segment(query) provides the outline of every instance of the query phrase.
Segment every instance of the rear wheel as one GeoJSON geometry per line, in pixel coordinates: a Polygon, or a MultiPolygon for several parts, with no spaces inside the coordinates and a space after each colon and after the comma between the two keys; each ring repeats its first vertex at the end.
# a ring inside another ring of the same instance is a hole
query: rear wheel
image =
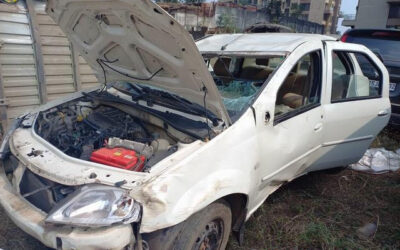
{"type": "Polygon", "coordinates": [[[228,241],[231,229],[232,217],[229,205],[223,201],[219,201],[212,204],[195,214],[185,221],[175,226],[148,234],[143,235],[143,239],[146,240],[151,250],[165,249],[184,250],[221,250],[225,249],[228,241]]]}

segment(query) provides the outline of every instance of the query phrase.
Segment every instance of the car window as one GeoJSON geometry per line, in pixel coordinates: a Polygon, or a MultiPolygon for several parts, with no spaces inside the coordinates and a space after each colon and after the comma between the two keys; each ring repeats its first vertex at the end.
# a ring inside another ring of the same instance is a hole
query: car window
{"type": "Polygon", "coordinates": [[[331,102],[339,102],[380,97],[382,85],[382,74],[378,68],[368,56],[362,53],[354,52],[348,52],[334,51],[332,55],[332,83],[331,102]]]}
{"type": "Polygon", "coordinates": [[[388,37],[380,36],[378,35],[385,32],[376,32],[370,37],[357,36],[349,35],[347,38],[346,42],[353,43],[362,44],[369,48],[375,53],[382,57],[382,59],[386,61],[386,60],[398,62],[400,57],[400,37],[398,33],[388,37]]]}
{"type": "Polygon", "coordinates": [[[322,71],[321,70],[321,61],[320,52],[313,52],[304,56],[297,62],[283,82],[278,92],[277,97],[275,111],[275,123],[278,123],[298,114],[308,110],[313,107],[320,104],[322,71]]]}
{"type": "Polygon", "coordinates": [[[250,104],[253,100],[271,74],[276,70],[285,58],[284,56],[272,56],[257,57],[253,56],[244,57],[240,56],[219,56],[204,58],[209,70],[212,75],[223,100],[223,102],[232,120],[236,120],[250,104]]]}

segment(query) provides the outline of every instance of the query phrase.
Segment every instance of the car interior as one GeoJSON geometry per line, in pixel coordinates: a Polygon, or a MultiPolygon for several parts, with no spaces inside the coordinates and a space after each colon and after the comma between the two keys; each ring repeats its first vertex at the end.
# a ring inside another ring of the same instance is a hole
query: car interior
{"type": "Polygon", "coordinates": [[[283,82],[278,92],[277,96],[275,112],[276,117],[282,116],[292,111],[297,110],[308,105],[319,102],[321,84],[320,81],[321,73],[319,63],[319,55],[317,52],[313,52],[304,56],[297,62],[283,82]]]}
{"type": "Polygon", "coordinates": [[[224,104],[229,114],[233,120],[237,119],[244,110],[251,102],[266,81],[285,58],[282,56],[256,57],[219,56],[205,60],[214,79],[218,89],[223,99],[224,104]]]}
{"type": "Polygon", "coordinates": [[[332,102],[346,101],[345,100],[363,97],[370,97],[379,96],[380,90],[381,73],[377,69],[364,55],[356,53],[351,53],[336,51],[334,51],[332,55],[333,64],[332,87],[332,91],[331,98],[332,102]],[[376,86],[372,85],[376,82],[376,86]]]}

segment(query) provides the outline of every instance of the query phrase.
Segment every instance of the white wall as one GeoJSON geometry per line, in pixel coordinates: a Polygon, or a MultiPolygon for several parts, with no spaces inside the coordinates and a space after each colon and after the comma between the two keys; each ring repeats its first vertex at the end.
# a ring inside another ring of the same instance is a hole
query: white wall
{"type": "Polygon", "coordinates": [[[386,28],[389,11],[389,5],[386,0],[359,0],[358,10],[356,20],[356,24],[355,28],[386,28]]]}

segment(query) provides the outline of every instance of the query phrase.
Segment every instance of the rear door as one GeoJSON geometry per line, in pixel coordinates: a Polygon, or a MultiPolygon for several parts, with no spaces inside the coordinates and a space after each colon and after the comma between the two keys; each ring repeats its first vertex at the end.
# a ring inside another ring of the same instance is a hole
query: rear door
{"type": "Polygon", "coordinates": [[[363,46],[333,42],[326,42],[327,66],[327,86],[323,105],[324,109],[324,127],[323,142],[318,161],[312,166],[311,171],[316,170],[339,166],[344,166],[358,161],[377,135],[388,123],[390,116],[389,83],[389,76],[387,70],[375,54],[363,46]]]}

